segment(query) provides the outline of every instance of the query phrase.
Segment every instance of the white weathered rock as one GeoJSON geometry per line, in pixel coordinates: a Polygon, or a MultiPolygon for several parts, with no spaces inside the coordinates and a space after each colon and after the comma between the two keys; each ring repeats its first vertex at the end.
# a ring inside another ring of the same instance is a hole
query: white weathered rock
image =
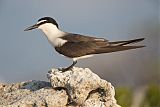
{"type": "Polygon", "coordinates": [[[50,82],[38,81],[31,81],[12,84],[0,84],[0,107],[120,107],[120,106],[116,104],[116,101],[114,97],[115,93],[114,88],[110,83],[102,79],[97,75],[92,72],[87,68],[86,69],[74,67],[73,70],[64,72],[60,72],[60,71],[56,69],[52,69],[47,75],[48,79],[49,78],[50,82]]]}
{"type": "Polygon", "coordinates": [[[116,104],[116,101],[114,97],[115,93],[114,87],[108,82],[102,79],[97,75],[87,68],[83,69],[83,68],[74,67],[73,69],[65,72],[60,72],[60,71],[56,69],[52,69],[48,74],[48,78],[50,81],[53,88],[60,87],[62,87],[66,89],[66,91],[70,96],[69,99],[77,103],[77,105],[85,107],[118,107],[120,106],[116,104]]]}
{"type": "Polygon", "coordinates": [[[0,84],[0,107],[47,107],[64,107],[67,103],[68,96],[67,96],[65,91],[64,90],[58,91],[59,90],[54,90],[51,86],[49,82],[39,81],[27,81],[29,82],[25,82],[13,84],[0,84]]]}

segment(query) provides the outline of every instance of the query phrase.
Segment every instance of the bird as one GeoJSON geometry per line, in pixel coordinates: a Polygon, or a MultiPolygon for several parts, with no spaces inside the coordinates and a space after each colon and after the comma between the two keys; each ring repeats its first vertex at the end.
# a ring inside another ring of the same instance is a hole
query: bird
{"type": "Polygon", "coordinates": [[[141,48],[146,46],[142,46],[130,45],[144,40],[146,38],[141,38],[128,40],[118,41],[110,41],[104,38],[100,38],[96,37],[83,35],[79,34],[66,32],[61,30],[56,20],[50,17],[43,17],[39,19],[37,23],[25,29],[24,31],[28,31],[31,30],[36,29],[36,28],[41,30],[47,38],[49,42],[55,49],[58,53],[62,55],[72,59],[73,61],[73,63],[69,66],[64,68],[58,69],[64,72],[71,69],[72,69],[79,59],[81,59],[91,57],[97,54],[109,53],[114,52],[127,50],[141,48]]]}

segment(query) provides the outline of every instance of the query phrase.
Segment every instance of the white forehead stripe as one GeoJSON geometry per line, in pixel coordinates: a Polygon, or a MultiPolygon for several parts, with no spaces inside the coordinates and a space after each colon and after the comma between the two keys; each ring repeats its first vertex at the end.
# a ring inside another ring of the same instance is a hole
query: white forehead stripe
{"type": "Polygon", "coordinates": [[[36,23],[39,24],[48,20],[42,20],[36,23]]]}

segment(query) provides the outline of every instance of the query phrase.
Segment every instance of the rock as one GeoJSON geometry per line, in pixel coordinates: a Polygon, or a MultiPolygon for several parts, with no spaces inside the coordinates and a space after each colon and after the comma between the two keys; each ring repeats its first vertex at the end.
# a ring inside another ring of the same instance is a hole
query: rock
{"type": "Polygon", "coordinates": [[[114,88],[110,83],[102,79],[87,68],[83,69],[83,68],[74,67],[73,69],[65,72],[62,72],[57,69],[52,69],[52,70],[48,72],[47,76],[50,81],[51,82],[39,81],[35,81],[35,80],[24,82],[12,84],[0,84],[0,107],[120,107],[116,102],[115,98],[114,97],[115,93],[114,88]]]}
{"type": "Polygon", "coordinates": [[[119,107],[116,103],[116,101],[114,97],[115,93],[114,88],[110,83],[102,79],[97,75],[87,68],[83,69],[83,68],[74,67],[72,70],[64,72],[61,72],[56,69],[52,69],[48,74],[48,79],[50,80],[52,87],[57,88],[57,87],[61,87],[64,89],[65,89],[69,96],[70,100],[76,103],[77,103],[77,105],[85,107],[119,107]]]}
{"type": "Polygon", "coordinates": [[[65,90],[57,91],[59,90],[54,90],[51,86],[49,82],[40,81],[36,81],[35,80],[31,81],[12,84],[0,84],[0,107],[47,107],[65,107],[65,106],[67,103],[68,97],[65,90]]]}

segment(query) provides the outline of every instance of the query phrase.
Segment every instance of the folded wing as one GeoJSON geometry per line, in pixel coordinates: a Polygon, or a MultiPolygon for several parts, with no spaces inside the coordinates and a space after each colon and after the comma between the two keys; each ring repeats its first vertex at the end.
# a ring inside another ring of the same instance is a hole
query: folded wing
{"type": "MultiPolygon", "coordinates": [[[[79,41],[78,43],[78,39],[75,43],[75,41],[70,41],[66,42],[63,46],[59,47],[55,47],[56,51],[60,52],[59,53],[72,58],[77,57],[88,55],[95,54],[107,53],[121,51],[133,49],[145,47],[143,46],[129,46],[129,44],[131,44],[142,41],[143,40],[145,39],[143,38],[131,40],[125,41],[123,41],[109,42],[102,39],[94,38],[94,40],[90,40],[86,41],[86,39],[82,41],[79,41]]],[[[92,37],[91,39],[93,39],[92,37]]]]}

